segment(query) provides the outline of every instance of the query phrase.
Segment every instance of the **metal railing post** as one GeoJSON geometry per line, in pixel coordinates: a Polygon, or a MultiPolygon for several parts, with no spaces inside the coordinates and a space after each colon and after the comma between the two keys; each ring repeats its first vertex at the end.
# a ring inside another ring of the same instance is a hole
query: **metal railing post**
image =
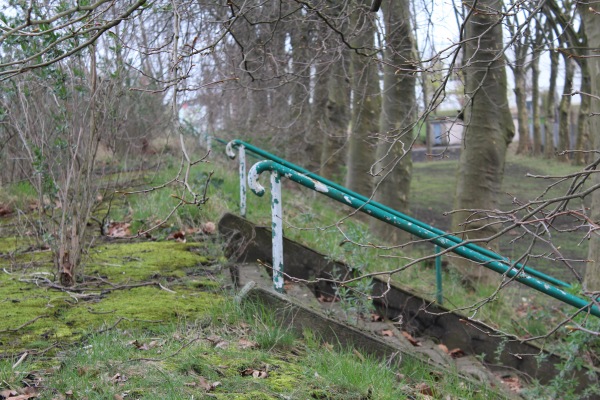
{"type": "MultiPolygon", "coordinates": [[[[240,213],[242,217],[246,218],[246,194],[247,190],[246,169],[246,145],[238,145],[239,165],[240,191],[240,213]]],[[[232,141],[226,144],[226,153],[229,158],[235,159],[236,155],[234,148],[234,142],[232,141]]]]}
{"type": "Polygon", "coordinates": [[[239,167],[240,189],[240,213],[242,217],[246,218],[246,196],[247,188],[246,173],[246,169],[245,146],[238,146],[239,158],[239,167]]]}
{"type": "Polygon", "coordinates": [[[436,254],[435,260],[436,276],[436,299],[438,304],[443,305],[443,299],[442,276],[442,267],[440,251],[440,247],[436,245],[434,247],[434,251],[436,254]]]}
{"type": "Polygon", "coordinates": [[[274,288],[277,292],[284,293],[283,264],[283,223],[280,176],[277,171],[271,171],[271,201],[272,223],[272,256],[273,260],[272,264],[273,268],[273,280],[274,288]]]}

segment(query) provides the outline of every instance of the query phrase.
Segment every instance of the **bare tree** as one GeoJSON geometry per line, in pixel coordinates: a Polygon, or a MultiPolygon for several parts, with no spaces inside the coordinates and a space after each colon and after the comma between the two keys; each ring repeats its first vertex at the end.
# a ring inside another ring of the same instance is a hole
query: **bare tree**
{"type": "MultiPolygon", "coordinates": [[[[380,124],[380,135],[377,150],[378,163],[374,166],[374,174],[379,177],[375,195],[376,200],[402,212],[408,212],[408,202],[412,172],[411,150],[414,140],[413,132],[417,113],[416,106],[415,87],[416,83],[415,72],[418,64],[412,32],[409,4],[398,4],[386,1],[383,5],[386,32],[383,66],[384,81],[383,86],[383,99],[380,124]]],[[[407,242],[399,238],[401,231],[373,219],[371,223],[371,229],[375,230],[380,236],[393,243],[407,242]]],[[[404,239],[408,239],[407,235],[402,235],[404,239]]]]}
{"type": "MultiPolygon", "coordinates": [[[[544,125],[545,134],[544,157],[547,158],[553,158],[555,149],[554,135],[555,123],[557,119],[556,100],[556,85],[558,73],[559,53],[554,49],[550,49],[550,82],[545,103],[545,127],[544,125]]],[[[553,42],[553,33],[551,29],[548,33],[549,42],[553,42]]]]}
{"type": "MultiPolygon", "coordinates": [[[[460,159],[455,204],[457,211],[453,216],[453,230],[464,232],[464,236],[470,239],[479,238],[491,238],[497,231],[497,227],[482,218],[481,210],[495,209],[503,175],[506,151],[514,135],[514,128],[507,98],[507,79],[504,64],[502,22],[503,18],[502,1],[487,0],[474,3],[467,3],[468,15],[464,23],[464,53],[465,93],[468,102],[465,111],[465,127],[463,148],[460,159]]],[[[495,273],[481,268],[475,268],[460,262],[461,273],[469,279],[487,281],[495,278],[495,273]]]]}
{"type": "Polygon", "coordinates": [[[372,193],[372,177],[369,173],[371,167],[375,160],[375,153],[374,136],[379,132],[379,120],[381,104],[381,94],[379,86],[379,66],[374,56],[376,51],[374,43],[375,27],[374,17],[366,5],[355,2],[350,15],[350,25],[349,29],[352,34],[351,44],[354,50],[351,55],[351,85],[353,94],[352,109],[352,116],[348,152],[346,186],[350,189],[360,193],[372,193]]]}
{"type": "MultiPolygon", "coordinates": [[[[581,3],[579,10],[582,15],[590,51],[588,62],[590,77],[590,92],[581,94],[590,99],[590,124],[593,135],[593,148],[600,149],[600,55],[598,51],[600,47],[600,15],[597,8],[598,3],[581,3]]],[[[585,276],[585,289],[589,292],[597,302],[600,289],[600,227],[598,223],[600,219],[600,189],[592,193],[592,203],[590,217],[588,263],[585,276]]],[[[598,173],[598,160],[593,164],[595,172],[593,176],[593,183],[596,187],[600,186],[600,173],[598,173]]],[[[600,161],[600,153],[595,151],[596,158],[600,161]]]]}

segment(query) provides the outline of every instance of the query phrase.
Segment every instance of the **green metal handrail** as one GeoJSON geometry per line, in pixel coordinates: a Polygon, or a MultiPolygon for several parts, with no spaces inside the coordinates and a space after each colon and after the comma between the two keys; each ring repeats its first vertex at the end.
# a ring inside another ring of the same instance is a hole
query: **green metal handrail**
{"type": "MultiPolygon", "coordinates": [[[[466,243],[460,238],[420,221],[367,197],[352,191],[340,185],[326,179],[290,162],[268,152],[249,143],[237,139],[231,141],[227,144],[226,151],[227,155],[231,158],[235,158],[236,154],[233,150],[234,147],[243,146],[244,149],[265,158],[276,162],[306,176],[333,188],[334,188],[347,195],[352,196],[391,214],[396,218],[402,219],[411,224],[419,226],[439,236],[440,239],[445,239],[456,245],[461,244],[472,250],[480,253],[485,256],[509,265],[513,265],[509,259],[498,254],[490,250],[477,245],[473,243],[466,243]]],[[[514,268],[523,269],[526,273],[557,286],[568,288],[572,285],[520,263],[515,263],[514,268]]]]}
{"type": "MultiPolygon", "coordinates": [[[[518,268],[508,265],[504,262],[487,256],[464,245],[457,244],[421,226],[396,216],[366,201],[341,191],[331,185],[327,185],[293,169],[273,161],[269,160],[259,162],[253,165],[248,174],[248,184],[251,190],[258,196],[264,195],[265,189],[258,181],[260,174],[266,171],[271,171],[273,219],[273,225],[274,253],[276,248],[275,239],[279,242],[277,251],[282,251],[282,236],[281,232],[282,216],[280,194],[280,178],[284,177],[327,196],[337,201],[352,207],[380,220],[451,251],[461,256],[479,263],[483,266],[535,289],[563,302],[590,313],[596,317],[600,317],[600,309],[592,302],[566,292],[525,272],[523,268],[518,268]],[[277,216],[274,207],[278,207],[277,216]]],[[[283,291],[283,255],[274,256],[274,272],[273,276],[276,290],[283,291]]]]}

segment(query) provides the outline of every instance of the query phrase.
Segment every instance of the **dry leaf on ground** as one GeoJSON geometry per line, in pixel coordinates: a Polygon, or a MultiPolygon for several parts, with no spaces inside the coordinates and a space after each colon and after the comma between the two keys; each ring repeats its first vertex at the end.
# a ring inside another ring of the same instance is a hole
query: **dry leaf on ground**
{"type": "Polygon", "coordinates": [[[417,347],[422,345],[419,341],[414,338],[411,334],[406,331],[402,331],[402,335],[414,346],[418,346],[417,347]]]}
{"type": "Polygon", "coordinates": [[[0,396],[8,400],[26,400],[38,397],[38,393],[36,388],[31,386],[23,388],[16,390],[18,391],[10,390],[4,390],[0,392],[0,396]]]}
{"type": "Polygon", "coordinates": [[[321,293],[317,298],[318,301],[324,303],[336,302],[340,301],[339,297],[326,295],[321,293]]]}
{"type": "Polygon", "coordinates": [[[155,340],[152,341],[148,343],[143,343],[139,342],[137,339],[128,343],[129,345],[133,345],[134,346],[139,350],[149,350],[155,347],[159,346],[159,342],[155,340]]]}
{"type": "Polygon", "coordinates": [[[376,313],[372,313],[370,317],[370,320],[373,322],[382,322],[384,321],[384,317],[381,315],[376,313]]]}
{"type": "Polygon", "coordinates": [[[214,222],[210,222],[210,221],[201,225],[201,229],[203,233],[208,235],[213,234],[216,232],[216,225],[214,222]]]}
{"type": "Polygon", "coordinates": [[[518,393],[521,391],[522,387],[519,377],[508,375],[506,376],[502,376],[501,379],[504,384],[512,391],[518,393]]]}
{"type": "Polygon", "coordinates": [[[433,396],[433,390],[430,385],[427,385],[429,384],[422,382],[424,383],[419,383],[415,385],[414,389],[417,393],[428,396],[433,396]]]}
{"type": "Polygon", "coordinates": [[[110,380],[111,382],[116,383],[120,383],[125,382],[127,381],[127,377],[118,373],[116,373],[110,380]]]}
{"type": "Polygon", "coordinates": [[[37,397],[37,394],[24,394],[20,395],[8,397],[7,396],[6,400],[26,400],[37,397]]]}
{"type": "Polygon", "coordinates": [[[201,375],[198,379],[198,384],[207,392],[213,389],[212,385],[202,376],[201,375]]]}
{"type": "Polygon", "coordinates": [[[456,348],[449,351],[449,355],[453,358],[460,358],[465,356],[465,352],[461,349],[460,348],[456,348]]]}
{"type": "Polygon", "coordinates": [[[6,204],[0,204],[0,216],[4,216],[12,213],[13,211],[11,206],[6,204]]]}
{"type": "Polygon", "coordinates": [[[253,341],[242,338],[238,342],[238,348],[241,349],[253,349],[258,347],[258,343],[253,341]]]}
{"type": "Polygon", "coordinates": [[[167,238],[167,240],[174,240],[178,242],[186,242],[185,236],[186,234],[186,232],[182,230],[171,233],[167,238]]]}
{"type": "Polygon", "coordinates": [[[112,237],[123,237],[130,236],[131,234],[130,228],[131,224],[130,223],[122,222],[111,222],[108,227],[107,232],[107,236],[112,237]]]}
{"type": "Polygon", "coordinates": [[[251,376],[254,378],[260,379],[264,379],[268,377],[268,372],[265,370],[256,369],[250,368],[246,368],[248,369],[243,370],[241,374],[243,376],[251,376]]]}

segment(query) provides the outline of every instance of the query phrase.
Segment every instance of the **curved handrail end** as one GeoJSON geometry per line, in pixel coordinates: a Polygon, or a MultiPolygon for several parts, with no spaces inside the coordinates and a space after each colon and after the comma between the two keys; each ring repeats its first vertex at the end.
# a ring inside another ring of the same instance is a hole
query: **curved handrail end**
{"type": "Polygon", "coordinates": [[[265,194],[265,189],[258,180],[261,173],[265,171],[273,162],[266,160],[260,161],[254,164],[250,169],[248,173],[248,185],[252,192],[261,198],[265,194]]]}
{"type": "Polygon", "coordinates": [[[234,139],[227,143],[226,148],[226,152],[227,156],[231,159],[235,159],[237,155],[235,151],[234,152],[234,147],[238,146],[239,144],[237,139],[234,139]]]}

